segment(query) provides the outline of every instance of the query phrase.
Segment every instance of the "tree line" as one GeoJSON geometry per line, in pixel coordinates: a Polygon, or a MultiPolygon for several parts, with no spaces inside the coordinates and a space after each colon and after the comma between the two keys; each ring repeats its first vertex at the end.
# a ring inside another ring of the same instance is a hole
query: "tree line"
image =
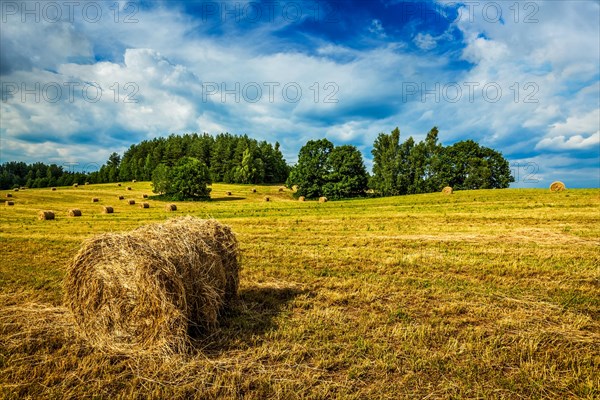
{"type": "Polygon", "coordinates": [[[215,137],[205,134],[172,135],[145,141],[131,146],[122,156],[114,152],[99,170],[87,174],[66,171],[55,164],[8,162],[0,165],[0,189],[22,186],[37,187],[64,186],[82,182],[103,183],[133,180],[153,181],[154,191],[175,199],[209,198],[211,190],[206,187],[214,182],[253,184],[285,183],[289,187],[297,186],[296,196],[315,198],[322,196],[335,199],[363,196],[370,192],[376,195],[387,196],[436,192],[449,185],[456,190],[498,188],[506,188],[514,180],[507,160],[497,151],[480,145],[472,140],[461,141],[449,146],[443,146],[438,140],[439,130],[434,126],[423,141],[417,142],[411,137],[400,143],[400,132],[397,127],[390,134],[380,133],[373,144],[373,172],[371,176],[366,170],[361,152],[352,145],[336,146],[326,139],[308,141],[299,151],[297,164],[290,168],[284,159],[278,141],[274,144],[228,133],[220,134],[215,137]]]}

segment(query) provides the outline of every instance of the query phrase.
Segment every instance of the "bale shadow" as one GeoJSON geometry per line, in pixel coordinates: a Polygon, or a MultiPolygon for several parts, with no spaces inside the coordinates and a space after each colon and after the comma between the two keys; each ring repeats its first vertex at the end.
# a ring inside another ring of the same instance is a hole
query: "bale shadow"
{"type": "Polygon", "coordinates": [[[204,332],[198,331],[190,333],[193,338],[196,349],[207,355],[218,355],[222,352],[237,349],[243,349],[257,345],[261,342],[263,334],[277,329],[276,317],[286,310],[286,305],[299,295],[308,291],[295,288],[263,287],[256,287],[240,290],[239,297],[222,312],[218,328],[210,332],[204,332]]]}

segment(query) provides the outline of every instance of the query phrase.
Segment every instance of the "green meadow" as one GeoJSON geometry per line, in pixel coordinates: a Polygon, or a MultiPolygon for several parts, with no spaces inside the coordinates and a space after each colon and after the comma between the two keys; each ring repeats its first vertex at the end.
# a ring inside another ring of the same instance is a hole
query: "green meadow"
{"type": "Polygon", "coordinates": [[[295,201],[290,190],[279,192],[279,186],[213,184],[210,202],[177,202],[177,212],[165,211],[167,202],[141,196],[152,194],[149,182],[96,185],[0,192],[3,200],[14,200],[14,206],[0,205],[0,397],[11,399],[29,398],[170,399],[204,398],[285,399],[394,399],[403,398],[592,399],[600,397],[600,189],[572,189],[557,193],[539,189],[483,190],[329,202],[295,201]],[[157,359],[106,354],[88,347],[75,333],[63,303],[62,280],[68,263],[84,239],[98,233],[127,231],[148,223],[185,215],[217,219],[235,230],[243,253],[239,301],[223,313],[218,329],[195,339],[194,353],[157,359]],[[54,210],[55,220],[43,221],[36,218],[40,210],[54,210]],[[68,217],[68,209],[80,208],[82,217],[68,217]],[[115,214],[102,214],[102,206],[114,206],[115,214]],[[150,208],[139,208],[141,201],[148,201],[150,208]],[[126,205],[126,199],[134,199],[137,205],[126,205]]]}

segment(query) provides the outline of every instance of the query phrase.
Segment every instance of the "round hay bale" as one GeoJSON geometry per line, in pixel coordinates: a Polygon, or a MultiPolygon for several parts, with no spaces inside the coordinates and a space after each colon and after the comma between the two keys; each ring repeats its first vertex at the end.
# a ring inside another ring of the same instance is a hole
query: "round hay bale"
{"type": "Polygon", "coordinates": [[[8,198],[12,198],[13,196],[13,194],[11,193],[7,193],[6,196],[8,198]]]}
{"type": "Polygon", "coordinates": [[[285,191],[285,187],[281,186],[283,187],[279,187],[278,190],[278,192],[284,192],[285,191]]]}
{"type": "Polygon", "coordinates": [[[131,187],[127,187],[126,190],[132,190],[132,188],[131,187]]]}
{"type": "Polygon", "coordinates": [[[298,201],[303,202],[305,201],[305,196],[300,196],[298,199],[298,201]]]}
{"type": "Polygon", "coordinates": [[[38,215],[38,219],[41,220],[53,220],[55,219],[55,215],[53,211],[39,211],[38,215]]]}
{"type": "Polygon", "coordinates": [[[13,190],[14,192],[18,192],[19,190],[19,188],[14,188],[13,190]]]}
{"type": "Polygon", "coordinates": [[[227,196],[231,196],[232,194],[232,192],[231,191],[227,191],[226,194],[227,196]]]}
{"type": "Polygon", "coordinates": [[[124,200],[124,196],[120,195],[118,197],[119,200],[124,200]]]}
{"type": "Polygon", "coordinates": [[[148,195],[146,194],[142,194],[142,198],[146,199],[147,197],[148,199],[148,195]]]}
{"type": "Polygon", "coordinates": [[[140,203],[140,207],[143,208],[150,208],[150,204],[146,202],[142,202],[144,203],[140,203]]]}
{"type": "Polygon", "coordinates": [[[322,203],[324,203],[328,201],[329,200],[325,197],[323,196],[319,198],[319,202],[322,203]]]}
{"type": "Polygon", "coordinates": [[[68,267],[65,282],[65,300],[75,319],[77,332],[97,348],[125,353],[153,353],[170,354],[174,352],[184,352],[188,349],[190,328],[210,329],[216,325],[219,313],[229,299],[237,295],[239,268],[239,253],[237,240],[229,228],[213,220],[202,220],[191,217],[171,219],[165,223],[145,226],[128,233],[118,234],[108,233],[86,240],[68,267]]]}
{"type": "Polygon", "coordinates": [[[565,190],[566,188],[566,187],[564,183],[560,181],[554,181],[550,186],[550,191],[555,192],[561,192],[565,190]]]}
{"type": "Polygon", "coordinates": [[[130,205],[134,205],[136,204],[135,200],[131,199],[129,201],[128,199],[128,204],[130,205]]]}
{"type": "Polygon", "coordinates": [[[14,206],[14,201],[5,201],[5,206],[14,206]]]}
{"type": "Polygon", "coordinates": [[[134,179],[133,178],[132,183],[136,183],[138,181],[134,179]]]}
{"type": "Polygon", "coordinates": [[[71,186],[73,186],[73,188],[78,188],[78,183],[75,183],[71,186]]]}
{"type": "Polygon", "coordinates": [[[81,210],[77,209],[71,209],[68,211],[68,215],[72,217],[78,217],[82,216],[82,214],[81,210]]]}
{"type": "Polygon", "coordinates": [[[91,202],[92,200],[92,204],[93,203],[99,202],[99,199],[97,198],[92,198],[91,202]]]}
{"type": "Polygon", "coordinates": [[[103,206],[102,208],[102,212],[105,214],[110,214],[114,213],[114,211],[113,207],[109,206],[103,206]]]}
{"type": "Polygon", "coordinates": [[[252,191],[252,193],[256,193],[257,192],[256,188],[254,188],[250,191],[252,191]]]}
{"type": "Polygon", "coordinates": [[[56,191],[57,190],[56,187],[52,187],[51,190],[52,191],[56,191]]]}
{"type": "Polygon", "coordinates": [[[264,199],[265,202],[269,202],[270,201],[270,197],[269,196],[265,196],[264,199]]]}
{"type": "Polygon", "coordinates": [[[121,183],[117,183],[117,186],[120,187],[122,186],[121,183]]]}
{"type": "Polygon", "coordinates": [[[449,186],[447,186],[442,189],[442,193],[446,195],[450,195],[453,194],[453,188],[449,186]]]}
{"type": "Polygon", "coordinates": [[[89,182],[85,182],[84,185],[89,185],[89,182]]]}
{"type": "Polygon", "coordinates": [[[167,204],[165,207],[166,210],[169,211],[175,211],[177,210],[177,206],[174,204],[167,204]]]}

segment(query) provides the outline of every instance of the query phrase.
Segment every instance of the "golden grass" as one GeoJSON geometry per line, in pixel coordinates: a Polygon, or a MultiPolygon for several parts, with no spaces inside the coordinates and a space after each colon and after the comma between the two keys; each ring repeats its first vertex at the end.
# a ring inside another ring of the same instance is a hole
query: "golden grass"
{"type": "MultiPolygon", "coordinates": [[[[214,201],[178,204],[182,214],[215,218],[231,226],[238,236],[244,267],[240,275],[239,298],[221,316],[215,330],[191,335],[189,353],[157,357],[111,355],[95,350],[75,335],[75,328],[62,307],[64,268],[85,239],[97,234],[128,231],[148,223],[164,221],[168,214],[161,205],[145,210],[135,207],[113,215],[102,215],[89,197],[114,198],[120,190],[112,184],[83,187],[57,195],[47,190],[30,189],[19,194],[15,206],[0,209],[0,398],[280,398],[411,398],[596,399],[600,381],[600,273],[600,189],[571,189],[553,194],[547,189],[457,191],[451,196],[436,194],[319,203],[293,201],[292,192],[278,193],[277,186],[256,186],[259,193],[253,194],[250,185],[213,185],[214,201]],[[37,209],[65,210],[76,206],[84,212],[82,218],[59,218],[51,224],[35,221],[37,209]],[[262,197],[268,192],[275,200],[266,207],[262,197]],[[240,198],[224,196],[227,190],[240,194],[240,198]]],[[[150,183],[137,182],[133,196],[150,191],[150,183]]]]}

